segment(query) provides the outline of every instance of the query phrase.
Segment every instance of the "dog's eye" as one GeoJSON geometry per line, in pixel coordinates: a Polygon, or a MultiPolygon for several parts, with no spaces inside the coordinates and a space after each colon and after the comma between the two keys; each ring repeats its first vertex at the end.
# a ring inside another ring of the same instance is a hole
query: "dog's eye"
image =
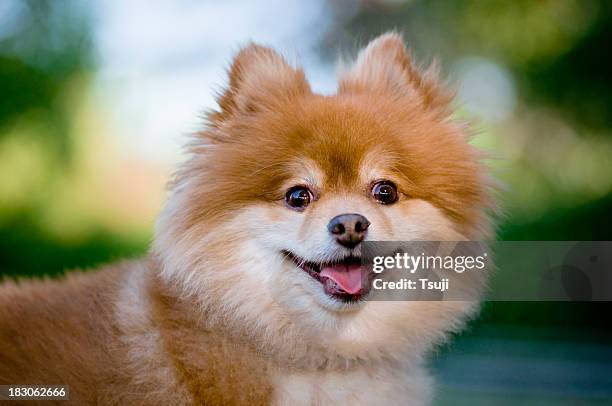
{"type": "Polygon", "coordinates": [[[381,204],[391,204],[397,201],[398,197],[397,187],[394,183],[390,181],[383,180],[375,182],[371,189],[371,196],[381,204]]]}
{"type": "Polygon", "coordinates": [[[307,188],[303,186],[294,186],[287,191],[285,198],[287,205],[293,208],[298,209],[302,209],[306,207],[311,202],[312,198],[312,192],[307,188]]]}

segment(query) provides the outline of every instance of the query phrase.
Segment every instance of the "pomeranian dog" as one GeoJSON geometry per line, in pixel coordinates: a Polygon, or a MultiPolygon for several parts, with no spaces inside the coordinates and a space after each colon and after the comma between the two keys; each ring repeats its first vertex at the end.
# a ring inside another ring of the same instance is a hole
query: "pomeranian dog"
{"type": "Polygon", "coordinates": [[[147,258],[107,266],[95,272],[73,273],[59,280],[5,282],[0,289],[0,385],[68,385],[70,401],[76,404],[276,404],[280,405],[351,404],[378,405],[429,404],[433,385],[423,365],[426,354],[450,332],[458,329],[478,305],[470,301],[366,301],[365,272],[355,261],[363,241],[482,240],[492,236],[489,214],[494,204],[481,154],[469,142],[469,127],[452,119],[452,94],[438,81],[435,69],[421,70],[414,64],[400,36],[391,32],[372,41],[340,75],[337,95],[325,96],[312,93],[302,70],[292,66],[272,49],[254,44],[242,48],[231,64],[228,87],[219,96],[217,110],[208,113],[205,128],[193,137],[189,156],[170,185],[171,194],[157,224],[151,249],[147,258]]]}

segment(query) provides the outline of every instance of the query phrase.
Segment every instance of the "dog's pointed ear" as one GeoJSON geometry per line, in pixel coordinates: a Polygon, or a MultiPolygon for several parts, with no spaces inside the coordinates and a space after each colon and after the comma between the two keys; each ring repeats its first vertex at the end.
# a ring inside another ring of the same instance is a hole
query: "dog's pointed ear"
{"type": "Polygon", "coordinates": [[[397,33],[391,32],[382,35],[370,42],[359,54],[355,63],[346,71],[341,74],[339,81],[339,93],[383,92],[397,94],[411,94],[419,98],[424,105],[435,112],[444,115],[449,113],[453,94],[445,89],[438,81],[438,69],[435,63],[426,70],[421,70],[414,64],[401,36],[397,33]]]}
{"type": "Polygon", "coordinates": [[[310,92],[310,88],[302,69],[291,67],[283,57],[270,48],[252,43],[239,51],[235,57],[229,70],[229,83],[226,89],[222,91],[218,98],[219,111],[212,113],[211,118],[213,123],[218,124],[237,114],[244,113],[250,113],[267,109],[272,109],[276,106],[281,105],[288,100],[310,92]]]}

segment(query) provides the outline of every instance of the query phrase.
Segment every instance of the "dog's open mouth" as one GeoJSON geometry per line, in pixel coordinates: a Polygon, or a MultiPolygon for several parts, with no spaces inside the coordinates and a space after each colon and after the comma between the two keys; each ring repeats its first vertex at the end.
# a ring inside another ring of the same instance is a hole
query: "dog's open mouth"
{"type": "Polygon", "coordinates": [[[295,263],[295,265],[303,270],[316,280],[321,283],[326,294],[332,297],[345,302],[351,302],[360,300],[370,291],[370,279],[371,275],[370,268],[364,263],[360,257],[352,256],[347,257],[339,261],[318,263],[305,260],[287,251],[282,252],[295,263]]]}

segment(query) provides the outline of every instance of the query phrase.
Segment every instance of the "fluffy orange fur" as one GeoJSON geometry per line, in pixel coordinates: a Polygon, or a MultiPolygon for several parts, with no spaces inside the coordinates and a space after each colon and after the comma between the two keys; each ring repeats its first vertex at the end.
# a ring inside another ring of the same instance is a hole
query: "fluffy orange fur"
{"type": "MultiPolygon", "coordinates": [[[[476,240],[491,237],[490,212],[493,208],[488,177],[479,152],[468,143],[468,127],[450,119],[452,95],[438,83],[434,68],[422,73],[413,63],[399,35],[386,34],[369,43],[349,70],[341,74],[337,95],[325,96],[312,93],[302,70],[292,67],[272,49],[251,44],[238,53],[229,72],[229,84],[219,98],[219,109],[209,113],[205,128],[193,138],[189,157],[171,184],[172,194],[158,222],[151,253],[143,260],[107,267],[95,272],[71,274],[63,280],[5,283],[0,289],[0,384],[68,384],[74,404],[322,404],[352,401],[361,404],[406,402],[422,405],[430,400],[431,383],[421,365],[425,354],[476,309],[475,302],[368,302],[355,306],[340,305],[322,294],[316,283],[282,255],[285,249],[308,258],[328,255],[329,246],[325,224],[338,213],[359,211],[370,219],[369,239],[378,240],[476,240]],[[377,179],[391,179],[401,193],[397,203],[387,207],[371,201],[368,186],[377,179]],[[303,213],[285,208],[285,191],[295,184],[307,184],[317,197],[303,213]]],[[[486,282],[478,279],[476,290],[486,282]]]]}

